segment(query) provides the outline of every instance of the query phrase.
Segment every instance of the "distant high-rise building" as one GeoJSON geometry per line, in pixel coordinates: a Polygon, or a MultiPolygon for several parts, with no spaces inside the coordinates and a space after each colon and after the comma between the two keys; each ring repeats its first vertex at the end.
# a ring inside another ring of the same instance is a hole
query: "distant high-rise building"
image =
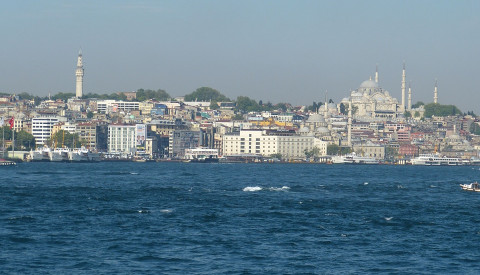
{"type": "Polygon", "coordinates": [[[435,80],[434,95],[434,103],[437,104],[438,102],[438,91],[437,80],[435,80]]]}
{"type": "Polygon", "coordinates": [[[82,51],[80,50],[78,55],[76,73],[76,96],[77,98],[81,98],[83,95],[83,78],[84,72],[82,58],[82,51]]]}

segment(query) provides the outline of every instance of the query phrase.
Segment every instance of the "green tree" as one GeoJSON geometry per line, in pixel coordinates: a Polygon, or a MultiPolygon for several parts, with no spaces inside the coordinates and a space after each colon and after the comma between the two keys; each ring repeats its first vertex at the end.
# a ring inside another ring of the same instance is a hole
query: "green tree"
{"type": "Polygon", "coordinates": [[[58,93],[52,96],[52,100],[55,100],[60,99],[64,101],[66,101],[70,98],[75,97],[75,94],[73,93],[65,93],[59,92],[61,93],[58,93]]]}
{"type": "Polygon", "coordinates": [[[352,152],[352,149],[349,147],[341,147],[335,144],[331,144],[327,145],[327,154],[330,155],[344,155],[352,152]]]}
{"type": "Polygon", "coordinates": [[[392,159],[397,157],[398,155],[398,149],[390,146],[387,146],[385,149],[385,158],[388,159],[392,159]]]}
{"type": "Polygon", "coordinates": [[[243,121],[244,119],[243,115],[238,113],[238,114],[235,115],[232,119],[232,120],[243,121]]]}
{"type": "Polygon", "coordinates": [[[423,105],[425,105],[422,101],[418,101],[418,102],[412,105],[412,108],[418,108],[423,105]]]}
{"type": "Polygon", "coordinates": [[[231,100],[229,99],[218,91],[212,88],[208,87],[202,87],[197,89],[193,92],[189,94],[185,95],[184,101],[189,101],[204,101],[203,102],[215,100],[216,102],[229,101],[231,100]]]}
{"type": "Polygon", "coordinates": [[[93,112],[89,111],[87,113],[87,117],[88,119],[92,119],[94,115],[93,112]]]}
{"type": "Polygon", "coordinates": [[[158,91],[148,89],[144,90],[145,89],[138,89],[136,95],[136,99],[141,102],[142,102],[146,100],[150,100],[164,101],[170,99],[171,97],[167,92],[161,89],[156,90],[158,91]]]}
{"type": "Polygon", "coordinates": [[[211,101],[210,105],[210,109],[213,110],[218,110],[220,108],[217,102],[215,101],[211,101]]]}
{"type": "Polygon", "coordinates": [[[444,105],[432,103],[431,103],[424,106],[425,110],[425,114],[423,115],[428,118],[429,118],[433,116],[439,116],[443,117],[446,116],[462,114],[462,112],[454,105],[444,105]]]}
{"type": "Polygon", "coordinates": [[[34,148],[35,146],[35,139],[32,134],[22,130],[23,131],[16,132],[15,135],[15,150],[23,150],[28,151],[34,148]]]}
{"type": "Polygon", "coordinates": [[[283,111],[283,112],[287,112],[291,106],[289,103],[279,103],[274,106],[276,108],[274,109],[279,109],[283,111]]]}
{"type": "Polygon", "coordinates": [[[79,135],[77,134],[72,134],[67,131],[61,130],[59,130],[49,139],[46,142],[48,146],[53,147],[60,147],[64,146],[70,148],[78,148],[85,144],[85,142],[80,140],[79,135]]]}
{"type": "Polygon", "coordinates": [[[261,107],[256,101],[245,96],[238,96],[236,102],[236,107],[235,109],[240,112],[245,113],[255,111],[261,111],[262,108],[261,107]]]}
{"type": "Polygon", "coordinates": [[[417,111],[415,111],[414,117],[416,118],[420,117],[420,113],[417,111]]]}
{"type": "Polygon", "coordinates": [[[308,157],[308,159],[313,157],[317,157],[319,155],[320,151],[321,150],[317,147],[314,147],[310,150],[305,149],[304,152],[307,159],[308,157]]]}
{"type": "Polygon", "coordinates": [[[411,118],[412,117],[411,112],[407,111],[405,111],[404,114],[405,118],[411,118]]]}
{"type": "Polygon", "coordinates": [[[270,155],[270,157],[275,158],[281,160],[282,160],[283,157],[281,153],[277,153],[270,155]]]}
{"type": "Polygon", "coordinates": [[[477,135],[480,135],[480,127],[477,123],[473,123],[471,124],[469,129],[470,133],[477,135]]]}
{"type": "MultiPolygon", "coordinates": [[[[15,132],[15,150],[27,150],[27,151],[35,147],[35,139],[32,134],[25,132],[27,131],[20,130],[22,131],[15,132]]],[[[2,138],[2,134],[4,131],[4,136],[5,140],[12,140],[12,129],[9,128],[9,126],[2,126],[4,127],[0,127],[0,139],[2,138]]]]}

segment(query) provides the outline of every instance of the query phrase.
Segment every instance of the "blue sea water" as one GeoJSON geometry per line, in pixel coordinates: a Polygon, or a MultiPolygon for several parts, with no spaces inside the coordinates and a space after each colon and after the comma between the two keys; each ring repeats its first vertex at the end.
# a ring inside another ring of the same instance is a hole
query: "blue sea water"
{"type": "Polygon", "coordinates": [[[105,163],[91,164],[43,163],[26,163],[11,167],[1,167],[0,175],[0,273],[102,274],[107,273],[177,274],[242,274],[411,273],[417,274],[448,273],[474,274],[480,271],[480,193],[461,191],[459,184],[480,180],[480,167],[354,166],[303,164],[206,164],[184,163],[105,163]]]}

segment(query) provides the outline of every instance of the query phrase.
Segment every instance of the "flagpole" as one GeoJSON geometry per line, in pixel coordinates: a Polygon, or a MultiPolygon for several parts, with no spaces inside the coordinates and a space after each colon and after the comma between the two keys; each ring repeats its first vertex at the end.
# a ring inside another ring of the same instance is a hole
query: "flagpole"
{"type": "Polygon", "coordinates": [[[3,122],[2,125],[2,137],[3,141],[2,146],[2,158],[5,158],[5,138],[4,133],[5,129],[3,125],[3,122]]]}

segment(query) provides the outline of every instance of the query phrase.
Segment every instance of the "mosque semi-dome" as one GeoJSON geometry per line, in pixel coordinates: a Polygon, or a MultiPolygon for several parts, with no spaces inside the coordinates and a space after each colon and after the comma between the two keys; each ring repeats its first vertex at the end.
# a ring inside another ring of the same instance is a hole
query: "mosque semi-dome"
{"type": "Polygon", "coordinates": [[[368,80],[363,81],[360,85],[360,89],[374,89],[378,88],[378,83],[377,83],[373,80],[370,79],[368,80]]]}

